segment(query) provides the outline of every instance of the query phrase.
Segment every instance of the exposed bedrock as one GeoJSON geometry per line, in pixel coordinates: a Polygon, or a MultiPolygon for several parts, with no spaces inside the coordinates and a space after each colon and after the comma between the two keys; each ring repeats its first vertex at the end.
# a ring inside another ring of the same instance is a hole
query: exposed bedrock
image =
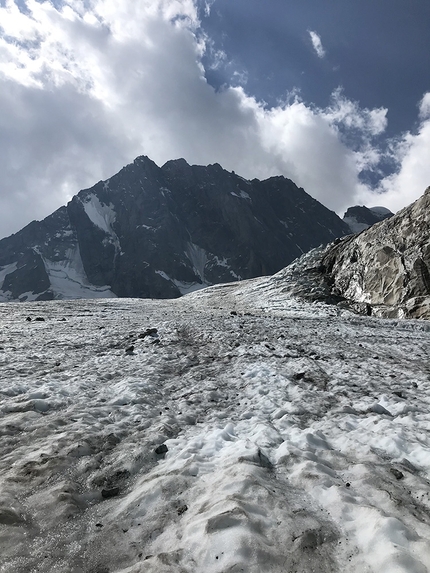
{"type": "Polygon", "coordinates": [[[330,247],[323,256],[321,269],[332,294],[340,296],[350,302],[360,305],[369,313],[385,316],[398,317],[430,318],[430,244],[429,235],[430,213],[430,186],[420,199],[391,218],[376,224],[358,235],[345,238],[330,247]]]}

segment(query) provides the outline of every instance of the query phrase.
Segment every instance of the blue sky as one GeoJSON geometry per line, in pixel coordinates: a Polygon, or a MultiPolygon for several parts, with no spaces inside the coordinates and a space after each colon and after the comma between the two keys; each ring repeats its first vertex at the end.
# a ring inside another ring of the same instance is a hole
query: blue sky
{"type": "Polygon", "coordinates": [[[0,0],[0,236],[7,236],[34,219],[44,217],[69,200],[77,191],[109,177],[140,154],[146,154],[159,164],[180,157],[197,164],[217,163],[248,178],[283,174],[340,215],[351,204],[384,205],[395,211],[415,200],[430,183],[430,5],[427,0],[223,0],[0,0]]]}
{"type": "MultiPolygon", "coordinates": [[[[258,98],[273,106],[291,90],[299,90],[304,100],[322,107],[328,106],[332,92],[341,85],[346,96],[359,102],[362,107],[386,107],[388,120],[387,133],[392,135],[410,128],[417,120],[417,105],[424,93],[430,90],[430,3],[425,0],[272,0],[265,2],[258,0],[216,0],[208,16],[202,15],[202,26],[214,42],[216,49],[226,51],[226,64],[215,70],[208,70],[206,75],[210,83],[216,87],[234,82],[234,68],[247,74],[247,89],[258,98]],[[320,38],[326,55],[318,58],[312,49],[309,31],[315,31],[320,38]]],[[[210,56],[204,62],[210,67],[210,56]]]]}

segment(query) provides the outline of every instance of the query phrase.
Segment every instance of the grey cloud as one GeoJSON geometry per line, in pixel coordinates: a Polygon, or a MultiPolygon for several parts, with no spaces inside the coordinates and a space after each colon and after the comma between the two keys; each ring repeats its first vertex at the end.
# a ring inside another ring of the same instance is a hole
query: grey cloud
{"type": "Polygon", "coordinates": [[[22,86],[9,81],[3,81],[0,93],[0,171],[2,175],[0,182],[0,235],[5,236],[16,231],[33,219],[43,217],[66,202],[79,189],[96,181],[110,170],[120,168],[127,162],[132,149],[127,147],[127,139],[123,136],[118,137],[103,109],[94,100],[66,85],[48,90],[22,86]]]}

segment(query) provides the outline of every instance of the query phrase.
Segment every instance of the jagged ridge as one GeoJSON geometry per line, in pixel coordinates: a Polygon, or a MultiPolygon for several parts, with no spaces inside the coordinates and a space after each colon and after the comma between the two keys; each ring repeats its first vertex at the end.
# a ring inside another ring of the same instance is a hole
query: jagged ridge
{"type": "Polygon", "coordinates": [[[39,223],[35,221],[16,234],[0,241],[0,300],[45,300],[62,298],[129,297],[171,298],[208,285],[275,273],[311,248],[348,233],[349,229],[338,217],[284,177],[248,181],[216,164],[208,166],[190,166],[182,159],[167,162],[162,168],[143,155],[109,179],[79,193],[67,204],[39,223]]]}

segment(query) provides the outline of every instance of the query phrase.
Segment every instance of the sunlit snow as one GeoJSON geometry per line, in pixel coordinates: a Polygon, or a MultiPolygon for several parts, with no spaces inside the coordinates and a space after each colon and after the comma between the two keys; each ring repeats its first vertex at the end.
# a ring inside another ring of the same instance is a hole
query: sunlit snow
{"type": "Polygon", "coordinates": [[[283,292],[282,282],[267,278],[214,287],[171,301],[131,300],[63,301],[0,305],[0,436],[0,572],[5,573],[166,573],[286,572],[423,573],[430,571],[430,383],[429,357],[430,325],[423,321],[396,321],[357,316],[333,307],[298,302],[283,292]]]}

